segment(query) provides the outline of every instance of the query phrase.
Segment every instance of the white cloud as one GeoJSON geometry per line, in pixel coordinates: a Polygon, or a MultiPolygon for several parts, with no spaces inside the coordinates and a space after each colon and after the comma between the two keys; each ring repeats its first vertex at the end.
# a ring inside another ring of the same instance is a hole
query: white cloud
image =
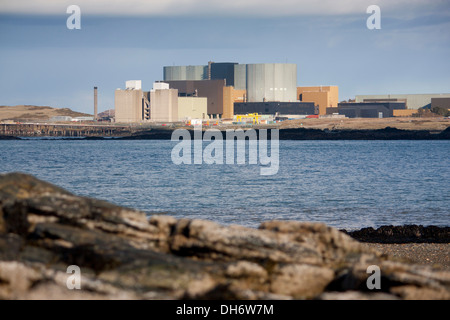
{"type": "Polygon", "coordinates": [[[0,13],[25,14],[66,14],[66,8],[73,4],[80,6],[82,14],[99,15],[138,16],[179,16],[196,14],[201,15],[207,14],[214,16],[226,15],[231,16],[279,16],[326,15],[366,14],[366,8],[370,5],[375,4],[380,6],[381,10],[408,11],[415,7],[428,7],[433,4],[440,4],[440,0],[360,0],[235,0],[114,0],[58,0],[0,0],[0,13]]]}

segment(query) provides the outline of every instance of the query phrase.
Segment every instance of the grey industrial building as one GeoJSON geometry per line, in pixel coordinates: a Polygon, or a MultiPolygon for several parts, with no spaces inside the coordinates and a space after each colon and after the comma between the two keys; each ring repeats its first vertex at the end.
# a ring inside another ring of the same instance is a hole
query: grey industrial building
{"type": "Polygon", "coordinates": [[[208,66],[166,66],[163,68],[164,76],[164,81],[183,80],[209,80],[208,71],[208,66]]]}
{"type": "Polygon", "coordinates": [[[406,108],[411,109],[419,109],[424,107],[429,108],[431,105],[431,98],[450,98],[450,93],[442,93],[440,94],[395,94],[373,95],[355,95],[355,102],[359,102],[380,101],[380,102],[385,101],[406,101],[406,108]]]}
{"type": "Polygon", "coordinates": [[[327,114],[338,113],[341,115],[344,115],[349,118],[378,118],[393,117],[393,111],[400,109],[406,109],[406,105],[405,102],[363,102],[359,103],[339,103],[337,108],[327,108],[327,114]]]}
{"type": "Polygon", "coordinates": [[[239,64],[237,63],[233,63],[227,62],[219,63],[209,62],[208,66],[209,78],[212,80],[222,80],[224,79],[227,86],[235,86],[235,66],[239,64]]]}
{"type": "Polygon", "coordinates": [[[241,114],[256,113],[264,115],[273,115],[277,114],[284,115],[312,115],[317,114],[317,110],[318,111],[313,102],[248,102],[244,103],[234,103],[234,114],[241,114]]]}
{"type": "Polygon", "coordinates": [[[262,102],[269,101],[292,102],[297,101],[296,92],[297,94],[297,68],[296,64],[246,64],[246,76],[247,102],[262,102]]]}
{"type": "Polygon", "coordinates": [[[202,66],[168,66],[164,67],[164,82],[173,81],[200,80],[225,80],[225,86],[232,86],[237,90],[247,90],[247,102],[264,102],[269,101],[292,102],[297,101],[297,64],[275,63],[251,64],[240,64],[232,62],[217,63],[209,61],[208,65],[202,66]]]}

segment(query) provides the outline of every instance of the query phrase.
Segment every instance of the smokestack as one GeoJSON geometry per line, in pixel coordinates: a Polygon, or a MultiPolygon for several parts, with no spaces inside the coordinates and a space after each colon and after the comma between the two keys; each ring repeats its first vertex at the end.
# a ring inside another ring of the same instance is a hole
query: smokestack
{"type": "Polygon", "coordinates": [[[98,112],[97,105],[98,107],[97,102],[97,87],[94,87],[94,120],[97,121],[97,114],[98,112]]]}

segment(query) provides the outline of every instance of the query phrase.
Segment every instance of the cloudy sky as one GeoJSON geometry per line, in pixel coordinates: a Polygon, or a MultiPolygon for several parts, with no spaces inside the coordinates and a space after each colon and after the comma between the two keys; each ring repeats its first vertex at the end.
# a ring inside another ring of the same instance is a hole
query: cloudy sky
{"type": "Polygon", "coordinates": [[[149,90],[154,80],[162,80],[162,66],[167,65],[192,65],[205,64],[209,61],[249,63],[296,63],[298,67],[298,85],[339,85],[340,100],[351,98],[358,94],[407,93],[450,93],[450,0],[401,0],[397,1],[355,0],[141,0],[89,0],[0,0],[0,105],[32,104],[71,108],[78,111],[93,112],[93,86],[99,86],[99,111],[114,108],[114,89],[123,87],[126,80],[142,79],[144,89],[149,90]],[[77,4],[81,10],[81,30],[67,30],[66,22],[70,15],[66,13],[67,6],[77,4]],[[374,4],[381,8],[381,30],[367,30],[366,21],[370,15],[366,11],[367,7],[374,4]]]}

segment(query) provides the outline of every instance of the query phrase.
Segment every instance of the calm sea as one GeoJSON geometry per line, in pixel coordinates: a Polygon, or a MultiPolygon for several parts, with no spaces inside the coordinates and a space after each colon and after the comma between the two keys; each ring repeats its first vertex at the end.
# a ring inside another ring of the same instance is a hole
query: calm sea
{"type": "Polygon", "coordinates": [[[256,228],[261,222],[274,219],[323,222],[336,228],[354,229],[370,226],[414,224],[450,226],[450,141],[280,141],[280,162],[278,174],[270,176],[261,176],[259,165],[174,165],[171,159],[171,151],[176,142],[157,140],[123,141],[44,140],[24,140],[20,141],[0,141],[0,172],[22,171],[53,183],[79,195],[103,199],[124,206],[136,208],[149,213],[164,213],[178,217],[207,219],[223,224],[238,224],[256,228]]]}

